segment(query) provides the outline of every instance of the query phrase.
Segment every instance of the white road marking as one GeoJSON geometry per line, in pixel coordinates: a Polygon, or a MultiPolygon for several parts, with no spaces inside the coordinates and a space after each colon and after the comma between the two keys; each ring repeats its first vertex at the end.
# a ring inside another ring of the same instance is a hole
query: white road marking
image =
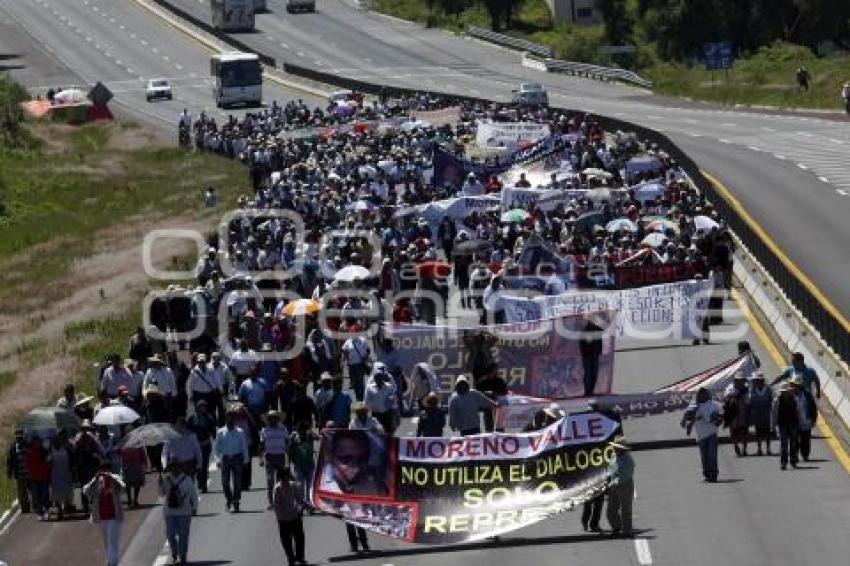
{"type": "Polygon", "coordinates": [[[183,68],[183,66],[181,64],[177,63],[175,63],[175,68],[178,70],[182,70],[183,68]]]}
{"type": "Polygon", "coordinates": [[[758,147],[754,146],[748,146],[750,150],[758,152],[759,152],[762,150],[758,147]]]}
{"type": "Polygon", "coordinates": [[[809,138],[814,137],[813,134],[805,132],[797,132],[796,135],[809,138]]]}
{"type": "Polygon", "coordinates": [[[787,158],[783,155],[779,154],[774,154],[775,157],[780,160],[784,160],[787,158]]]}
{"type": "Polygon", "coordinates": [[[737,124],[735,123],[723,123],[722,125],[725,127],[737,127],[737,124]]]}
{"type": "Polygon", "coordinates": [[[721,138],[719,141],[720,142],[724,144],[730,144],[732,143],[730,140],[721,138]]]}
{"type": "Polygon", "coordinates": [[[302,57],[304,57],[305,56],[303,52],[299,51],[297,52],[297,56],[302,57]]]}
{"type": "Polygon", "coordinates": [[[845,143],[842,140],[833,138],[829,138],[829,141],[837,144],[842,145],[845,143]]]}
{"type": "Polygon", "coordinates": [[[289,46],[285,43],[281,42],[280,45],[280,46],[285,49],[289,49],[289,46]]]}
{"type": "Polygon", "coordinates": [[[0,536],[4,535],[10,527],[17,519],[21,515],[20,508],[18,508],[10,519],[8,520],[0,531],[0,536]]]}
{"type": "Polygon", "coordinates": [[[807,166],[803,164],[799,163],[798,162],[797,167],[803,170],[808,170],[808,166],[807,166]]]}
{"type": "Polygon", "coordinates": [[[829,183],[829,181],[827,177],[823,176],[819,176],[819,180],[820,180],[825,183],[829,183]]]}
{"type": "Polygon", "coordinates": [[[836,189],[836,192],[843,196],[848,196],[849,193],[847,191],[840,189],[836,189]]]}
{"type": "Polygon", "coordinates": [[[634,541],[638,560],[641,565],[649,565],[653,564],[652,557],[650,550],[648,540],[641,538],[636,538],[634,541]]]}
{"type": "Polygon", "coordinates": [[[761,130],[768,132],[775,132],[776,130],[772,128],[768,127],[761,127],[761,130]]]}

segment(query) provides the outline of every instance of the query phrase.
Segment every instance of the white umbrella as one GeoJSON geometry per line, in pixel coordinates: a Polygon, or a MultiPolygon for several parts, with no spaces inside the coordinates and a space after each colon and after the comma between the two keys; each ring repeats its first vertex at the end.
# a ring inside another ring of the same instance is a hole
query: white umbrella
{"type": "Polygon", "coordinates": [[[375,168],[371,165],[362,165],[358,167],[358,174],[362,177],[370,178],[371,179],[377,177],[377,172],[375,168]]]}
{"type": "Polygon", "coordinates": [[[661,246],[664,241],[667,240],[663,233],[658,232],[654,232],[649,234],[641,241],[641,245],[647,245],[654,248],[661,246]]]}
{"type": "Polygon", "coordinates": [[[361,212],[374,211],[377,207],[376,205],[368,201],[364,200],[359,200],[348,206],[352,209],[357,212],[361,212]]]}
{"type": "Polygon", "coordinates": [[[349,282],[357,280],[361,280],[369,278],[371,276],[371,272],[367,268],[357,265],[351,265],[345,267],[337,272],[334,277],[334,281],[349,282]]]}
{"type": "Polygon", "coordinates": [[[663,196],[666,190],[663,185],[656,183],[643,183],[645,184],[638,185],[633,188],[636,199],[641,202],[651,201],[661,196],[663,196]]]}
{"type": "Polygon", "coordinates": [[[632,221],[626,218],[620,218],[611,221],[605,226],[605,230],[612,233],[618,231],[624,231],[637,232],[637,225],[632,221]]]}
{"type": "Polygon", "coordinates": [[[694,217],[694,225],[697,230],[702,230],[707,232],[719,227],[719,225],[716,221],[709,217],[704,215],[699,215],[694,217]]]}
{"type": "Polygon", "coordinates": [[[62,104],[79,103],[87,101],[87,94],[82,90],[75,88],[70,88],[61,91],[55,95],[54,99],[57,103],[62,104]]]}
{"type": "Polygon", "coordinates": [[[100,409],[92,422],[97,425],[111,426],[129,424],[133,423],[141,419],[140,415],[132,409],[123,405],[111,405],[100,409]]]}
{"type": "Polygon", "coordinates": [[[591,176],[605,179],[609,179],[613,177],[613,174],[607,171],[597,168],[585,168],[581,173],[587,176],[591,176]]]}

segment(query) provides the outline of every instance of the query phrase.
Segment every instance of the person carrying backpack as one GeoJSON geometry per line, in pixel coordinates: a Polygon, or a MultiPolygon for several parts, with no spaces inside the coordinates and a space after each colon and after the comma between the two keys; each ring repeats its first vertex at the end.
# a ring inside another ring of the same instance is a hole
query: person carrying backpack
{"type": "Polygon", "coordinates": [[[191,519],[197,512],[199,502],[197,490],[192,479],[184,473],[180,461],[173,459],[168,462],[167,473],[163,475],[160,481],[160,494],[164,499],[163,510],[166,528],[166,535],[174,564],[186,565],[187,559],[191,519]]]}

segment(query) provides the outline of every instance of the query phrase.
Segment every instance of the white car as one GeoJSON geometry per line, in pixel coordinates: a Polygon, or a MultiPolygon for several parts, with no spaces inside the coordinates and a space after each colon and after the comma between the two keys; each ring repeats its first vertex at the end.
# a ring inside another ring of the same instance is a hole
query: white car
{"type": "Polygon", "coordinates": [[[548,94],[544,87],[538,83],[521,83],[518,90],[513,90],[513,102],[521,105],[540,106],[544,106],[548,105],[548,94]]]}
{"type": "Polygon", "coordinates": [[[163,98],[169,100],[173,100],[172,88],[168,80],[159,78],[160,79],[152,79],[148,81],[146,89],[146,98],[148,102],[150,102],[155,99],[163,98]]]}

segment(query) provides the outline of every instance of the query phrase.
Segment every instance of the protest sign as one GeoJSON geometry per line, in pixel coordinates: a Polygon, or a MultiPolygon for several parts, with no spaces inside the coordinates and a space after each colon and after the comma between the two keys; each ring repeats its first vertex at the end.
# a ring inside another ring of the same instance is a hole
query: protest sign
{"type": "Polygon", "coordinates": [[[412,542],[438,544],[479,540],[515,530],[538,522],[579,505],[603,493],[611,483],[616,452],[609,442],[620,429],[617,422],[599,413],[588,412],[570,415],[537,432],[518,434],[495,433],[456,438],[391,438],[361,430],[325,430],[323,434],[312,495],[313,503],[319,510],[336,515],[350,523],[377,532],[412,542]]]}
{"type": "Polygon", "coordinates": [[[409,376],[418,362],[428,363],[440,379],[444,390],[450,390],[458,374],[470,374],[475,361],[470,359],[470,351],[475,349],[475,340],[487,340],[492,361],[511,391],[536,396],[565,398],[585,395],[585,378],[595,394],[610,393],[613,381],[614,343],[613,333],[608,330],[615,316],[614,312],[604,311],[515,324],[495,325],[470,328],[460,328],[413,324],[387,325],[383,334],[393,342],[392,362],[398,365],[409,376]],[[599,341],[583,350],[581,338],[591,322],[599,329],[597,336],[599,341]]]}
{"type": "Polygon", "coordinates": [[[508,322],[523,322],[604,310],[616,310],[617,337],[645,339],[691,339],[700,336],[701,321],[712,288],[711,281],[690,280],[647,287],[609,291],[572,291],[552,296],[524,297],[505,293],[499,298],[508,322]]]}
{"type": "MultiPolygon", "coordinates": [[[[748,356],[744,355],[652,392],[629,394],[605,395],[579,399],[569,399],[557,401],[559,407],[567,413],[586,410],[592,403],[594,409],[607,414],[615,414],[620,418],[632,418],[663,414],[686,409],[694,398],[694,392],[703,387],[714,393],[716,397],[721,396],[738,371],[745,371],[749,363],[748,356]]],[[[499,405],[494,412],[495,426],[507,430],[520,430],[531,422],[536,413],[549,407],[554,400],[520,395],[509,395],[499,398],[499,405]]]]}
{"type": "Polygon", "coordinates": [[[473,197],[459,197],[441,200],[415,206],[401,208],[394,213],[394,217],[401,217],[413,214],[427,221],[434,237],[436,238],[438,227],[445,216],[452,219],[456,222],[458,229],[462,228],[461,222],[475,211],[484,213],[488,208],[499,205],[499,198],[495,196],[477,196],[473,197]]]}
{"type": "Polygon", "coordinates": [[[490,120],[479,120],[477,124],[476,139],[476,145],[482,148],[491,147],[504,147],[515,148],[522,142],[535,142],[550,135],[549,125],[532,122],[494,122],[490,120]]]}

